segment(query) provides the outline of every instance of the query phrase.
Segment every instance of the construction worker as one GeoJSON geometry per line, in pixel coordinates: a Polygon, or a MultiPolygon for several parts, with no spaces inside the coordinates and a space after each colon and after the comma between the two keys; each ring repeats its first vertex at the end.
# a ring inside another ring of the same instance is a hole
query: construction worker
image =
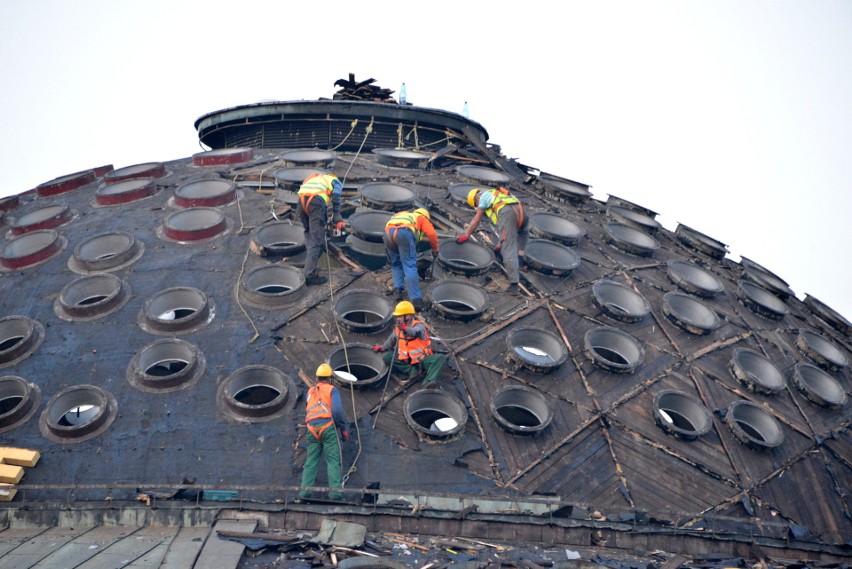
{"type": "Polygon", "coordinates": [[[304,271],[306,285],[315,285],[327,282],[327,277],[319,275],[317,268],[318,260],[324,249],[325,234],[327,222],[327,207],[330,202],[333,210],[332,222],[335,229],[339,231],[343,229],[345,224],[340,213],[340,207],[342,192],[342,184],[338,178],[331,174],[320,174],[316,173],[306,178],[298,191],[298,204],[297,209],[299,218],[304,228],[306,252],[304,271]]]}
{"type": "Polygon", "coordinates": [[[395,300],[403,300],[403,286],[407,287],[408,297],[417,311],[421,311],[425,308],[422,296],[417,268],[417,245],[426,235],[430,244],[433,260],[438,256],[438,238],[430,219],[430,213],[424,208],[417,208],[413,212],[405,211],[397,213],[387,222],[383,238],[392,273],[395,300]]]}
{"type": "MultiPolygon", "coordinates": [[[[307,446],[307,454],[302,477],[301,487],[314,487],[321,453],[325,454],[327,470],[328,488],[342,488],[341,468],[342,458],[338,435],[338,429],[344,442],[349,438],[339,392],[330,382],[333,371],[329,364],[321,363],[316,371],[316,383],[308,391],[305,419],[308,431],[306,436],[307,446]]],[[[329,498],[333,500],[341,500],[344,495],[340,492],[329,492],[329,498]]],[[[311,491],[304,490],[299,492],[299,498],[311,498],[311,491]]]]}
{"type": "Polygon", "coordinates": [[[425,374],[422,384],[428,388],[434,386],[446,362],[446,356],[434,353],[431,347],[431,340],[427,331],[425,322],[415,316],[415,309],[412,303],[408,301],[402,301],[397,304],[393,313],[396,318],[395,328],[384,343],[372,346],[373,352],[385,352],[396,344],[395,359],[393,354],[386,354],[383,358],[384,362],[391,365],[393,369],[405,374],[410,378],[422,370],[425,374]]]}
{"type": "Polygon", "coordinates": [[[504,267],[508,275],[509,281],[507,292],[517,294],[519,290],[519,255],[522,255],[528,238],[528,220],[524,213],[523,207],[519,200],[505,188],[501,187],[484,190],[477,188],[472,188],[468,194],[467,201],[470,206],[476,209],[475,215],[466,229],[465,233],[457,237],[456,242],[461,244],[468,240],[477,228],[479,223],[483,216],[487,216],[497,228],[499,235],[499,241],[494,251],[502,256],[504,267]]]}

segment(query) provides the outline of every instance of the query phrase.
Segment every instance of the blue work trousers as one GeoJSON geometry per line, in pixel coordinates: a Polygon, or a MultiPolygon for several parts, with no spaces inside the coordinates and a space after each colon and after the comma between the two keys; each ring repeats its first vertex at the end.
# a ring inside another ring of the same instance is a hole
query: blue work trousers
{"type": "Polygon", "coordinates": [[[390,229],[390,237],[386,231],[384,238],[387,254],[391,267],[394,289],[402,289],[405,284],[409,300],[422,300],[422,295],[417,268],[417,239],[414,232],[409,228],[390,229]]]}

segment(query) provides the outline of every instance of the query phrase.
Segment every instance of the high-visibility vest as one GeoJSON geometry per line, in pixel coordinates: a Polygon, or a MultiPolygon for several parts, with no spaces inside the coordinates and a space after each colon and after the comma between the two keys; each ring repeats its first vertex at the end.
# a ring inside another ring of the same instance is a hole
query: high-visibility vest
{"type": "MultiPolygon", "coordinates": [[[[427,331],[425,339],[416,338],[410,340],[406,339],[405,335],[398,326],[395,329],[398,342],[398,360],[408,361],[413,365],[419,363],[424,357],[433,353],[430,346],[431,342],[427,331]]],[[[412,326],[418,324],[424,324],[420,319],[412,319],[412,326]]]]}
{"type": "Polygon", "coordinates": [[[303,182],[298,191],[299,199],[303,211],[307,211],[310,200],[319,195],[324,201],[326,205],[330,202],[333,189],[332,181],[337,177],[330,174],[312,174],[303,182]]]}
{"type": "Polygon", "coordinates": [[[419,242],[422,239],[423,233],[416,228],[417,219],[421,215],[413,212],[404,211],[396,214],[387,222],[385,230],[388,237],[393,241],[395,241],[394,233],[395,233],[394,229],[405,228],[410,228],[419,242]]]}
{"type": "Polygon", "coordinates": [[[498,214],[502,207],[512,204],[520,204],[519,200],[510,194],[506,188],[501,187],[501,188],[488,190],[494,194],[494,200],[492,204],[485,212],[494,224],[497,225],[498,221],[498,214]]]}
{"type": "Polygon", "coordinates": [[[319,383],[309,389],[308,394],[306,408],[306,416],[305,420],[308,430],[319,440],[325,430],[333,424],[332,405],[332,393],[334,386],[328,383],[319,383]],[[323,418],[330,419],[327,423],[317,427],[310,424],[312,421],[323,418]]]}

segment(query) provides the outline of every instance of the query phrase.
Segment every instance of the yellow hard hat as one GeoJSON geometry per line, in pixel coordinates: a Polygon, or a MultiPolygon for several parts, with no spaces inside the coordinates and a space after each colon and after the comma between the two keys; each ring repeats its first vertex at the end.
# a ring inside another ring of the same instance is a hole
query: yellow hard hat
{"type": "Polygon", "coordinates": [[[413,304],[408,301],[400,301],[396,306],[393,313],[394,316],[411,315],[415,314],[415,310],[413,304]]]}
{"type": "Polygon", "coordinates": [[[468,194],[467,198],[467,202],[469,206],[475,208],[476,206],[475,202],[475,198],[477,194],[480,190],[479,188],[472,188],[468,194]]]}
{"type": "Polygon", "coordinates": [[[419,208],[414,210],[414,213],[421,215],[427,218],[428,219],[430,219],[430,215],[428,211],[424,208],[419,208]]]}
{"type": "Polygon", "coordinates": [[[333,371],[331,367],[328,363],[323,363],[318,366],[316,373],[316,377],[330,377],[333,375],[333,371]]]}

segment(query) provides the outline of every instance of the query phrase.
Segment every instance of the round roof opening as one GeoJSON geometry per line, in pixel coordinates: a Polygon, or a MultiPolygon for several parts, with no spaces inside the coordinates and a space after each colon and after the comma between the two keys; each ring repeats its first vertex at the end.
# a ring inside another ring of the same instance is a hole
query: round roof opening
{"type": "Polygon", "coordinates": [[[736,348],[729,363],[729,368],[733,376],[752,391],[768,394],[773,394],[783,390],[786,386],[786,379],[771,361],[759,353],[750,349],[736,348]]]}
{"type": "Polygon", "coordinates": [[[233,164],[237,164],[249,161],[253,158],[253,152],[252,148],[226,148],[197,153],[192,156],[193,165],[198,166],[213,166],[233,164]]]}
{"type": "Polygon", "coordinates": [[[442,239],[439,243],[439,254],[437,260],[440,266],[452,273],[471,276],[483,274],[490,270],[494,262],[495,258],[493,251],[489,248],[469,240],[459,245],[454,239],[442,239]]]}
{"type": "Polygon", "coordinates": [[[227,222],[223,213],[216,208],[195,207],[174,212],[168,215],[164,221],[162,229],[164,235],[170,239],[180,242],[198,241],[213,238],[225,232],[227,228],[227,222]]]}
{"type": "Polygon", "coordinates": [[[783,443],[784,437],[783,431],[774,417],[760,406],[754,403],[742,399],[729,404],[725,420],[735,437],[743,443],[758,449],[768,449],[776,447],[783,443]]]}
{"type": "Polygon", "coordinates": [[[567,246],[576,246],[582,238],[586,235],[586,231],[579,226],[560,215],[543,212],[532,213],[529,219],[529,232],[532,237],[554,241],[567,246]]]}
{"type": "Polygon", "coordinates": [[[47,197],[62,194],[77,189],[93,182],[97,179],[97,175],[95,171],[91,169],[59,177],[53,180],[41,184],[36,187],[37,194],[42,197],[47,197]]]}
{"type": "Polygon", "coordinates": [[[677,239],[691,249],[704,253],[713,258],[718,259],[723,259],[727,253],[727,245],[721,242],[680,223],[675,230],[675,235],[677,239]]]}
{"type": "Polygon", "coordinates": [[[354,212],[347,220],[351,233],[359,238],[370,242],[379,243],[383,243],[383,238],[387,222],[393,217],[393,213],[385,211],[369,210],[354,212]]]}
{"type": "Polygon", "coordinates": [[[12,365],[28,357],[40,346],[44,338],[44,326],[39,322],[24,316],[15,316],[0,318],[0,368],[12,365]]]}
{"type": "Polygon", "coordinates": [[[15,221],[11,226],[11,234],[17,236],[32,232],[39,230],[52,229],[60,226],[68,222],[73,218],[73,214],[70,208],[65,205],[53,205],[34,210],[19,217],[15,221]]]}
{"type": "Polygon", "coordinates": [[[569,276],[581,263],[580,256],[573,250],[561,244],[543,239],[530,239],[524,250],[524,261],[533,269],[541,273],[558,276],[569,276]]]}
{"type": "Polygon", "coordinates": [[[852,331],[852,323],[836,311],[816,298],[806,294],[803,302],[810,308],[813,313],[824,320],[835,329],[843,333],[848,334],[852,331]]]}
{"type": "Polygon", "coordinates": [[[396,212],[407,210],[413,207],[416,197],[416,193],[410,189],[400,185],[390,183],[378,182],[364,184],[359,190],[362,205],[375,209],[396,212]]]}
{"type": "Polygon", "coordinates": [[[449,187],[450,197],[456,205],[467,207],[468,206],[467,199],[469,192],[473,189],[482,187],[480,184],[466,183],[459,183],[457,184],[451,184],[449,187]]]}
{"type": "Polygon", "coordinates": [[[688,262],[676,260],[671,260],[667,262],[669,279],[681,289],[688,293],[707,298],[711,298],[724,290],[723,283],[710,273],[694,264],[688,262]]]}
{"type": "Polygon", "coordinates": [[[270,255],[291,256],[305,250],[305,240],[304,227],[299,224],[294,224],[288,221],[273,221],[260,225],[254,229],[252,235],[253,251],[257,251],[262,255],[270,255]]]}
{"type": "Polygon", "coordinates": [[[106,431],[116,418],[118,410],[117,402],[114,396],[100,387],[92,385],[76,385],[58,392],[48,403],[40,418],[40,428],[42,435],[54,442],[62,444],[77,443],[92,439],[106,431]]]}
{"type": "Polygon", "coordinates": [[[124,180],[140,178],[160,178],[166,176],[166,171],[163,163],[159,162],[150,162],[126,167],[111,171],[104,176],[104,183],[110,185],[124,180]]]}
{"type": "Polygon", "coordinates": [[[431,154],[412,150],[385,148],[376,148],[371,151],[377,155],[377,159],[378,163],[383,165],[402,168],[417,169],[422,169],[427,167],[431,154]]]}
{"type": "Polygon", "coordinates": [[[243,297],[256,307],[270,309],[283,307],[291,305],[302,297],[305,290],[305,281],[302,271],[293,267],[276,264],[272,264],[253,268],[246,272],[240,280],[240,291],[243,297]]]}
{"type": "Polygon", "coordinates": [[[25,234],[5,244],[0,262],[4,268],[16,270],[32,266],[47,260],[59,254],[67,244],[66,240],[55,231],[51,229],[36,231],[25,234]]]}
{"type": "Polygon", "coordinates": [[[205,370],[205,359],[202,353],[193,345],[177,338],[170,338],[155,341],[136,353],[128,366],[126,375],[130,384],[143,391],[155,393],[160,392],[171,392],[186,389],[195,385],[205,370]]]}
{"type": "Polygon", "coordinates": [[[704,405],[694,398],[675,390],[661,390],[653,399],[653,414],[656,424],[667,433],[686,440],[693,440],[709,432],[713,425],[711,415],[704,405]]]}
{"type": "Polygon", "coordinates": [[[500,185],[506,185],[512,181],[512,177],[504,172],[491,168],[472,165],[462,165],[455,168],[458,176],[467,182],[476,184],[481,182],[491,186],[500,185]]]}
{"type": "Polygon", "coordinates": [[[417,391],[408,396],[404,403],[404,412],[408,425],[420,436],[433,441],[449,441],[461,436],[468,418],[468,411],[464,404],[456,397],[444,391],[428,389],[417,391]]]}
{"type": "Polygon", "coordinates": [[[641,256],[653,256],[655,250],[659,248],[659,242],[649,235],[635,228],[619,223],[608,223],[603,226],[606,241],[619,250],[629,253],[641,256]]]}
{"type": "Polygon", "coordinates": [[[175,287],[160,291],[146,301],[140,313],[138,324],[147,332],[155,334],[176,334],[185,333],[196,330],[212,321],[215,313],[213,305],[202,291],[189,287],[175,287]]]}
{"type": "Polygon", "coordinates": [[[371,345],[360,343],[350,343],[336,349],[329,354],[328,363],[333,371],[332,382],[340,387],[371,388],[380,385],[387,375],[388,367],[380,353],[373,352],[371,345]]]}
{"type": "Polygon", "coordinates": [[[385,297],[370,290],[352,289],[339,296],[334,304],[333,309],[335,319],[348,330],[358,333],[370,333],[380,331],[387,327],[392,318],[392,307],[385,297]]]}
{"type": "Polygon", "coordinates": [[[513,434],[534,435],[544,430],[551,422],[553,418],[553,413],[548,404],[547,399],[542,393],[526,386],[504,386],[496,391],[492,397],[490,404],[491,415],[500,427],[513,434]]]}
{"type": "Polygon", "coordinates": [[[682,329],[692,334],[701,335],[708,334],[719,326],[720,321],[715,312],[697,299],[680,292],[669,292],[664,295],[663,302],[663,313],[675,324],[682,329]]]}
{"type": "Polygon", "coordinates": [[[95,196],[97,204],[103,206],[109,206],[130,203],[150,197],[156,194],[158,190],[155,180],[152,178],[138,178],[121,181],[110,185],[103,185],[96,192],[95,196]]]}
{"type": "Polygon", "coordinates": [[[286,411],[285,406],[291,393],[295,393],[295,386],[291,378],[276,368],[264,365],[251,365],[239,369],[225,379],[218,388],[217,397],[221,408],[226,414],[239,421],[249,423],[267,422],[281,417],[286,411]]]}
{"type": "Polygon", "coordinates": [[[174,193],[175,204],[181,208],[204,207],[213,207],[225,205],[236,201],[237,195],[235,183],[224,180],[213,179],[211,180],[198,180],[187,182],[176,189],[174,193]]]}
{"type": "Polygon", "coordinates": [[[802,352],[806,356],[820,366],[831,370],[846,367],[848,360],[842,351],[836,346],[819,335],[809,330],[804,329],[800,329],[796,339],[796,344],[802,352]]]}
{"type": "Polygon", "coordinates": [[[644,358],[644,349],[639,341],[629,334],[615,328],[607,327],[599,327],[588,330],[584,336],[584,350],[586,355],[597,366],[614,373],[632,373],[644,358]]]}
{"type": "Polygon", "coordinates": [[[560,338],[549,332],[535,328],[515,328],[506,335],[507,353],[509,360],[535,372],[548,373],[562,365],[568,356],[567,348],[560,338]]]}
{"type": "Polygon", "coordinates": [[[315,174],[323,175],[331,173],[328,169],[324,168],[308,167],[292,167],[288,168],[279,168],[272,172],[272,175],[275,179],[279,187],[286,190],[294,191],[298,191],[305,179],[315,174]]]}
{"type": "Polygon", "coordinates": [[[81,242],[76,246],[73,255],[69,260],[69,268],[78,273],[114,271],[128,266],[140,258],[144,252],[144,244],[128,233],[116,232],[92,236],[81,242]]]}
{"type": "Polygon", "coordinates": [[[428,291],[428,295],[431,300],[433,309],[440,315],[448,320],[470,321],[481,316],[488,306],[489,300],[488,294],[480,287],[464,281],[456,280],[442,280],[431,285],[428,291]]]}
{"type": "Polygon", "coordinates": [[[287,167],[293,167],[329,169],[333,166],[337,155],[334,151],[316,148],[312,149],[299,149],[287,151],[281,154],[280,158],[287,167]]]}
{"type": "Polygon", "coordinates": [[[592,195],[587,186],[582,184],[569,182],[570,181],[559,180],[542,176],[539,180],[545,188],[547,194],[551,194],[558,199],[565,199],[578,202],[588,200],[592,195]]]}
{"type": "Polygon", "coordinates": [[[619,206],[609,206],[606,211],[606,217],[611,221],[632,227],[641,231],[652,233],[656,232],[662,225],[653,218],[628,208],[619,206]]]}
{"type": "Polygon", "coordinates": [[[101,273],[80,277],[66,285],[60,293],[54,304],[54,310],[57,315],[64,320],[79,321],[93,320],[114,313],[124,306],[131,297],[130,286],[114,275],[106,273],[101,273]]]}
{"type": "Polygon", "coordinates": [[[750,267],[745,267],[743,271],[744,277],[749,280],[775,294],[781,298],[784,299],[794,295],[793,291],[781,280],[772,274],[750,267]]]}
{"type": "Polygon", "coordinates": [[[747,281],[740,280],[738,283],[738,297],[743,304],[752,311],[767,318],[779,320],[789,313],[789,309],[781,299],[762,288],[754,284],[747,281]]]}
{"type": "Polygon", "coordinates": [[[650,305],[642,295],[626,285],[611,280],[599,280],[593,284],[593,294],[596,305],[607,315],[619,321],[632,323],[641,321],[651,310],[650,305]]]}
{"type": "Polygon", "coordinates": [[[21,425],[30,419],[37,409],[41,398],[40,388],[36,385],[28,382],[19,376],[2,376],[0,380],[0,433],[11,430],[21,425]]]}
{"type": "Polygon", "coordinates": [[[813,365],[805,363],[797,363],[794,368],[793,379],[794,383],[807,399],[817,405],[834,409],[842,407],[847,401],[847,393],[838,382],[824,371],[813,365]]]}

